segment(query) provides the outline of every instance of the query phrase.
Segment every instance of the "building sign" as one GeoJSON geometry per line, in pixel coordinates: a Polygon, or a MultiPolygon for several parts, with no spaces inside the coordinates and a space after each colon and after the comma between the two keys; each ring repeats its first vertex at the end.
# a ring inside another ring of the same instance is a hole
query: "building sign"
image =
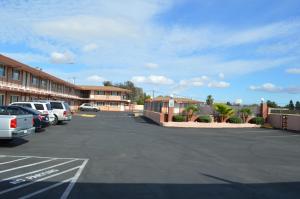
{"type": "Polygon", "coordinates": [[[169,107],[172,108],[173,108],[175,104],[174,99],[170,99],[169,102],[169,107]]]}

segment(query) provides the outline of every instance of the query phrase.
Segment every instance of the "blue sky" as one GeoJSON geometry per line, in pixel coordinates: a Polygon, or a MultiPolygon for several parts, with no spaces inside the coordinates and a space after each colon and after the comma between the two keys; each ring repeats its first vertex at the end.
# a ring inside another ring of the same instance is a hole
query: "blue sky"
{"type": "Polygon", "coordinates": [[[36,1],[8,1],[2,0],[0,4],[0,8],[6,12],[0,12],[0,53],[16,59],[29,65],[43,68],[43,70],[69,81],[75,76],[77,84],[90,84],[101,85],[104,80],[109,80],[114,82],[133,81],[147,92],[154,90],[157,95],[166,95],[185,96],[205,101],[207,95],[212,94],[217,101],[223,102],[241,100],[245,103],[258,103],[261,98],[273,100],[284,106],[291,99],[300,101],[300,2],[296,0],[242,0],[211,0],[207,1],[195,0],[128,0],[125,5],[124,0],[98,0],[74,1],[68,0],[36,1]]]}

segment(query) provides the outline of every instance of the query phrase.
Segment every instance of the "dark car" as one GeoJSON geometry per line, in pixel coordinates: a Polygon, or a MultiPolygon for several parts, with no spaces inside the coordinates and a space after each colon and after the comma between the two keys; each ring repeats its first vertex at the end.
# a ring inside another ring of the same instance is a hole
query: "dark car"
{"type": "Polygon", "coordinates": [[[45,128],[49,126],[50,125],[49,118],[47,114],[41,114],[40,112],[30,108],[18,106],[10,106],[7,108],[14,109],[14,111],[19,112],[19,114],[29,114],[33,115],[33,120],[34,126],[36,129],[36,131],[40,131],[45,128]]]}

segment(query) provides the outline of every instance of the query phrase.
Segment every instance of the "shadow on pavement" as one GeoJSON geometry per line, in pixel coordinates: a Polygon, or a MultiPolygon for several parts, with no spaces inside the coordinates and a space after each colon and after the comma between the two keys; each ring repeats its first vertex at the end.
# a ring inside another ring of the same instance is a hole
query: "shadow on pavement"
{"type": "Polygon", "coordinates": [[[15,138],[12,140],[0,140],[0,148],[9,148],[16,147],[20,145],[24,144],[28,142],[29,141],[22,138],[15,138]]]}
{"type": "Polygon", "coordinates": [[[139,117],[134,117],[134,120],[138,123],[145,123],[154,125],[159,126],[158,124],[147,118],[143,116],[137,116],[139,117]]]}
{"type": "MultiPolygon", "coordinates": [[[[300,192],[299,185],[300,187],[300,182],[280,182],[278,183],[265,183],[243,184],[222,183],[216,184],[184,184],[176,183],[172,184],[166,183],[76,183],[68,199],[94,198],[117,199],[251,199],[299,199],[300,192]]],[[[24,190],[16,191],[2,195],[3,198],[17,198],[40,190],[43,188],[51,186],[58,182],[52,181],[54,182],[38,182],[24,190]]],[[[64,192],[68,184],[60,185],[60,186],[38,194],[33,198],[50,198],[48,199],[60,198],[64,192]]]]}

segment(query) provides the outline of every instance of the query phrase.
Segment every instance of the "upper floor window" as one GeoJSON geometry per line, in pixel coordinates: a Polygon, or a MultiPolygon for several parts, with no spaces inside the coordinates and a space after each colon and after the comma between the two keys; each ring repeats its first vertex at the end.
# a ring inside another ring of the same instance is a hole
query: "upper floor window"
{"type": "Polygon", "coordinates": [[[41,80],[41,86],[43,87],[47,87],[47,81],[45,80],[41,80]]]}
{"type": "Polygon", "coordinates": [[[5,66],[4,65],[0,63],[0,76],[5,76],[5,66]]]}
{"type": "Polygon", "coordinates": [[[20,70],[13,69],[12,72],[12,79],[15,80],[20,80],[20,70]]]}
{"type": "Polygon", "coordinates": [[[32,76],[32,81],[30,82],[34,85],[38,85],[38,78],[36,76],[32,76]]]}
{"type": "Polygon", "coordinates": [[[118,94],[118,92],[113,91],[112,94],[113,96],[117,96],[118,94]]]}
{"type": "Polygon", "coordinates": [[[105,95],[105,92],[103,91],[95,91],[95,95],[105,95]]]}

